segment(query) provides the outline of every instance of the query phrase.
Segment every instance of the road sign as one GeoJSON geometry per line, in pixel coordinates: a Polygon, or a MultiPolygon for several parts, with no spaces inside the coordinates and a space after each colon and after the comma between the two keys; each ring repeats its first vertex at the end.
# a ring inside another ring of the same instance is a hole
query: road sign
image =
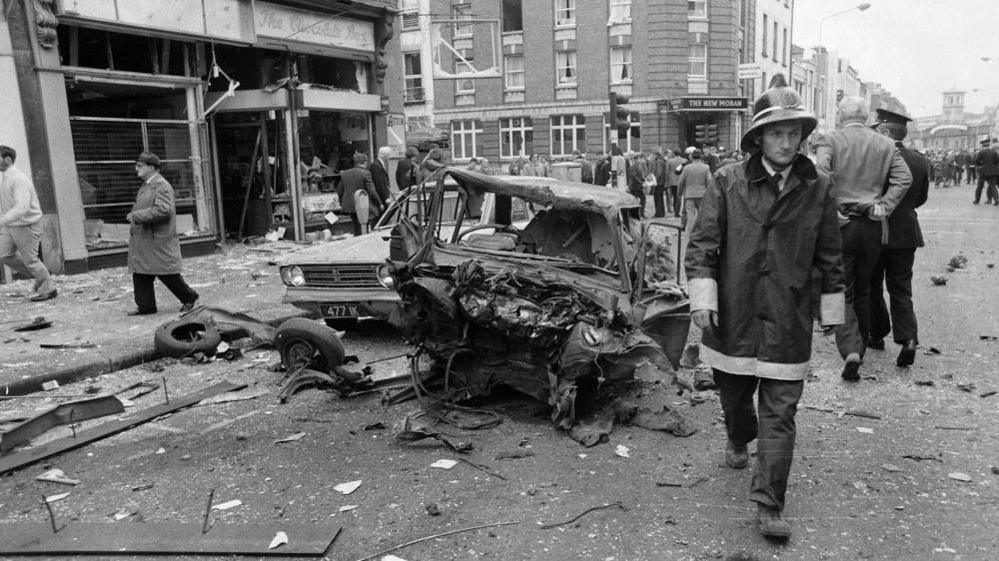
{"type": "Polygon", "coordinates": [[[748,63],[739,64],[737,68],[737,76],[739,80],[761,78],[763,74],[763,65],[759,62],[754,62],[748,63]]]}

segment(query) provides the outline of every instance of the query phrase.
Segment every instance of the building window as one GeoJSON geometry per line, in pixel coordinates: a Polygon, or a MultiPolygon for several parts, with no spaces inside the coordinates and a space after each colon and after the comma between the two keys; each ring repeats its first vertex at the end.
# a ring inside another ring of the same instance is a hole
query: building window
{"type": "Polygon", "coordinates": [[[778,62],[778,22],[774,21],[773,24],[773,34],[772,38],[773,42],[773,48],[771,53],[773,62],[778,62]]]}
{"type": "Polygon", "coordinates": [[[782,64],[787,67],[788,61],[787,59],[788,55],[788,31],[785,27],[782,32],[782,64]]]}
{"type": "Polygon", "coordinates": [[[576,25],[575,18],[576,0],[555,0],[555,18],[556,26],[565,26],[567,27],[576,25]]]}
{"type": "Polygon", "coordinates": [[[514,90],[524,90],[525,85],[524,76],[524,59],[523,55],[509,55],[504,57],[505,88],[507,91],[514,90]]]}
{"type": "Polygon", "coordinates": [[[762,49],[761,53],[763,57],[767,57],[768,35],[768,15],[763,14],[762,35],[762,49]]]}
{"type": "MultiPolygon", "coordinates": [[[[452,15],[452,19],[457,20],[462,20],[471,19],[471,3],[458,3],[453,5],[451,9],[452,15]]],[[[459,38],[472,37],[474,30],[473,24],[454,23],[454,38],[459,38]]]]}
{"type": "MultiPolygon", "coordinates": [[[[455,62],[455,73],[471,73],[476,71],[473,66],[474,60],[474,53],[472,49],[460,49],[457,53],[461,56],[455,62]]],[[[473,79],[469,78],[461,78],[456,81],[456,93],[462,95],[475,93],[475,83],[473,79]]]]}
{"type": "Polygon", "coordinates": [[[482,132],[481,121],[476,120],[451,121],[451,139],[452,159],[456,161],[468,160],[479,155],[479,139],[482,132]]]}
{"type": "Polygon", "coordinates": [[[689,55],[688,59],[689,63],[688,76],[695,77],[707,78],[707,45],[702,43],[695,43],[689,45],[689,55]]]}
{"type": "Polygon", "coordinates": [[[419,14],[415,13],[405,13],[401,15],[401,27],[403,31],[414,30],[419,29],[419,14]]]}
{"type": "Polygon", "coordinates": [[[530,118],[500,118],[500,154],[501,158],[512,158],[520,156],[527,156],[533,152],[533,131],[530,118]]]}
{"type": "Polygon", "coordinates": [[[631,0],[609,0],[610,13],[609,24],[620,23],[627,23],[631,21],[631,0]]]}
{"type": "Polygon", "coordinates": [[[521,0],[503,0],[503,32],[519,32],[523,31],[523,25],[521,0]]]}
{"type": "Polygon", "coordinates": [[[551,143],[550,152],[552,156],[569,156],[576,150],[585,151],[585,117],[580,115],[551,116],[551,143]]]}
{"type": "Polygon", "coordinates": [[[611,76],[611,83],[630,83],[632,79],[632,71],[631,67],[632,61],[632,50],[630,46],[625,47],[611,47],[610,52],[611,76]]]}
{"type": "Polygon", "coordinates": [[[422,82],[422,74],[421,57],[419,53],[406,53],[404,56],[404,76],[405,84],[404,101],[409,103],[424,102],[424,90],[422,82]]]}
{"type": "Polygon", "coordinates": [[[636,113],[630,116],[630,134],[626,133],[622,133],[616,130],[612,134],[610,125],[607,121],[606,116],[603,120],[604,127],[603,144],[602,148],[605,153],[611,149],[606,142],[612,135],[617,139],[615,143],[623,152],[640,151],[640,145],[641,127],[640,118],[636,113]]]}
{"type": "Polygon", "coordinates": [[[575,51],[556,52],[557,85],[562,86],[577,85],[576,64],[577,57],[575,51]]]}
{"type": "Polygon", "coordinates": [[[707,19],[707,0],[688,0],[688,17],[692,18],[703,19],[707,19]]]}

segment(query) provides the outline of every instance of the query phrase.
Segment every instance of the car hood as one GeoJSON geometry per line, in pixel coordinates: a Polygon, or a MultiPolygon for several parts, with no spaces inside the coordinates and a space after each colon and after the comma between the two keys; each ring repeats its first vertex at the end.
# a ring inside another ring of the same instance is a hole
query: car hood
{"type": "Polygon", "coordinates": [[[387,259],[389,254],[389,239],[391,229],[385,228],[361,235],[334,241],[323,242],[317,245],[301,250],[282,259],[280,266],[315,264],[325,265],[335,262],[381,263],[387,259]]]}

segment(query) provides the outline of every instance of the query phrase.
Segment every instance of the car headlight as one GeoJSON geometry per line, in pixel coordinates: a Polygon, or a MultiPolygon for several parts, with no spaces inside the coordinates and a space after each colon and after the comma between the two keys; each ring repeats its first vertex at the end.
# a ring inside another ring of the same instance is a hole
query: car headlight
{"type": "Polygon", "coordinates": [[[395,279],[391,276],[389,265],[384,264],[379,266],[376,273],[379,283],[387,289],[394,290],[395,286],[395,279]]]}
{"type": "Polygon", "coordinates": [[[293,266],[282,269],[281,272],[282,281],[289,286],[300,287],[305,285],[305,279],[304,274],[300,267],[297,266],[293,266]]]}

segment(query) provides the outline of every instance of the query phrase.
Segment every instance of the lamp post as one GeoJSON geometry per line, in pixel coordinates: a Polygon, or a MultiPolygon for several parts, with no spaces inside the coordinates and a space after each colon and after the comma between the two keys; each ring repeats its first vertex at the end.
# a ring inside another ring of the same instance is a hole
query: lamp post
{"type": "MultiPolygon", "coordinates": [[[[868,1],[844,10],[826,16],[819,21],[818,38],[818,47],[817,58],[822,66],[820,71],[821,89],[823,96],[822,110],[824,122],[828,121],[827,117],[829,112],[828,109],[829,93],[827,90],[828,78],[828,56],[823,41],[823,27],[826,21],[835,17],[854,11],[865,11],[872,6],[868,1]]],[[[832,126],[836,126],[834,118],[832,126]]]]}

